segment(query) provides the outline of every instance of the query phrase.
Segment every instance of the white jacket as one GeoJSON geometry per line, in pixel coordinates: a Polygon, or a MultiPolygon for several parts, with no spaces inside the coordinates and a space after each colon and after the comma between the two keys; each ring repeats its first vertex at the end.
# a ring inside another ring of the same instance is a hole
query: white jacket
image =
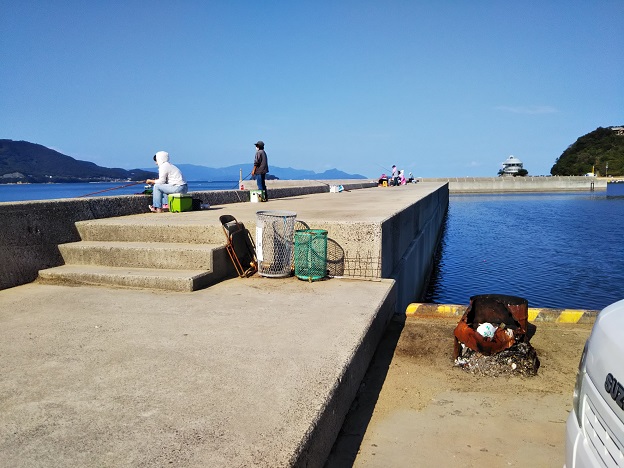
{"type": "Polygon", "coordinates": [[[179,169],[174,165],[169,162],[169,154],[163,150],[156,153],[156,159],[158,163],[159,178],[154,182],[158,184],[183,185],[187,184],[187,182],[179,169]]]}

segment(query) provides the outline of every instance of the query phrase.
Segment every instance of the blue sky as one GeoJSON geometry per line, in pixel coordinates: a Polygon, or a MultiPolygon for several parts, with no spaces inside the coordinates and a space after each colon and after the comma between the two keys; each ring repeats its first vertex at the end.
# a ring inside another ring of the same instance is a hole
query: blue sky
{"type": "Polygon", "coordinates": [[[562,1],[254,1],[13,1],[0,0],[0,138],[31,141],[106,167],[151,167],[154,152],[168,150],[173,162],[219,167],[252,162],[256,140],[264,139],[270,164],[320,172],[332,168],[376,178],[393,164],[419,177],[494,176],[509,154],[521,159],[531,175],[548,174],[556,159],[577,138],[599,127],[624,124],[624,0],[562,1]]]}

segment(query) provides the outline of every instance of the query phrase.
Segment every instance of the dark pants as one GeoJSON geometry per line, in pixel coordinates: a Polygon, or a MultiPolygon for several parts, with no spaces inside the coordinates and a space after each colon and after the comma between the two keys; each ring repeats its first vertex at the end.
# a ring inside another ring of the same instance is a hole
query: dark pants
{"type": "Polygon", "coordinates": [[[268,201],[268,194],[266,186],[266,174],[256,174],[256,180],[258,187],[258,189],[263,191],[263,195],[266,201],[267,199],[268,201]]]}

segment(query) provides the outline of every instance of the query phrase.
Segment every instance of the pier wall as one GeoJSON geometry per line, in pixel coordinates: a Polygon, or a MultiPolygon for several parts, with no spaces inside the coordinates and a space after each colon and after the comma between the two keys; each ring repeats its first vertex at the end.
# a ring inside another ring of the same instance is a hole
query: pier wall
{"type": "Polygon", "coordinates": [[[34,281],[39,270],[64,264],[57,245],[81,240],[75,225],[77,221],[142,213],[149,202],[149,196],[129,196],[105,197],[83,199],[64,199],[41,201],[0,203],[0,245],[0,289],[5,289],[34,281]]]}
{"type": "Polygon", "coordinates": [[[397,213],[382,224],[382,277],[396,280],[398,311],[402,313],[410,302],[421,300],[424,296],[433,264],[435,254],[449,202],[449,184],[445,184],[406,209],[397,213]]]}
{"type": "MultiPolygon", "coordinates": [[[[396,281],[397,301],[397,313],[403,313],[409,303],[422,300],[432,268],[436,250],[449,203],[449,192],[448,183],[423,183],[395,188],[377,188],[362,195],[348,205],[340,203],[332,204],[326,199],[310,211],[306,208],[300,209],[293,207],[299,219],[314,229],[326,230],[328,238],[327,257],[329,274],[334,276],[368,280],[392,279],[396,281]]],[[[245,224],[255,228],[255,221],[245,220],[245,224]]]]}
{"type": "Polygon", "coordinates": [[[450,193],[481,193],[504,192],[546,192],[569,191],[606,191],[608,178],[592,177],[528,177],[474,177],[452,178],[431,178],[417,179],[428,182],[448,182],[450,193]]]}
{"type": "MultiPolygon", "coordinates": [[[[147,207],[151,202],[151,195],[128,195],[126,196],[114,196],[0,203],[0,268],[0,290],[32,282],[37,278],[37,271],[64,264],[57,245],[81,240],[75,225],[77,221],[133,215],[148,212],[147,207]]],[[[374,182],[352,181],[271,181],[268,187],[272,198],[282,198],[308,194],[329,192],[330,186],[340,183],[348,190],[377,186],[374,182]]],[[[218,190],[220,191],[192,192],[193,197],[201,199],[203,203],[214,205],[249,202],[249,191],[233,190],[218,190]]]]}

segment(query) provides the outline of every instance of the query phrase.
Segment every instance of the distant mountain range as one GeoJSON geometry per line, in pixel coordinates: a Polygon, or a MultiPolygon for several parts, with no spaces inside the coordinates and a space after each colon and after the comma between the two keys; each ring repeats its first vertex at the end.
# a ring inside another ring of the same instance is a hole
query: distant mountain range
{"type": "MultiPolygon", "coordinates": [[[[118,181],[122,180],[137,181],[153,178],[156,173],[155,168],[148,168],[127,170],[119,168],[105,168],[91,162],[78,160],[41,145],[23,141],[0,139],[0,183],[27,183],[118,181]]],[[[216,168],[187,164],[176,164],[181,170],[188,181],[238,181],[241,169],[243,179],[249,179],[252,164],[248,162],[221,168],[216,168]]],[[[312,171],[289,168],[282,168],[270,165],[270,173],[268,177],[290,180],[366,179],[366,177],[358,174],[349,174],[333,168],[322,173],[316,173],[312,171]]]]}
{"type": "Polygon", "coordinates": [[[23,141],[16,141],[5,139],[0,139],[0,183],[9,183],[26,182],[30,183],[91,182],[129,180],[133,182],[153,177],[154,171],[146,171],[139,169],[127,170],[119,168],[103,168],[91,162],[78,160],[41,145],[23,141]]]}
{"type": "MultiPolygon", "coordinates": [[[[243,179],[249,179],[253,163],[247,162],[221,168],[214,168],[202,166],[186,164],[175,164],[183,173],[186,179],[190,181],[233,181],[238,180],[241,175],[241,169],[243,179]]],[[[269,164],[269,173],[266,178],[274,178],[286,180],[321,180],[344,179],[366,179],[365,176],[357,174],[349,174],[336,169],[332,169],[319,173],[308,170],[278,167],[269,164]]]]}

